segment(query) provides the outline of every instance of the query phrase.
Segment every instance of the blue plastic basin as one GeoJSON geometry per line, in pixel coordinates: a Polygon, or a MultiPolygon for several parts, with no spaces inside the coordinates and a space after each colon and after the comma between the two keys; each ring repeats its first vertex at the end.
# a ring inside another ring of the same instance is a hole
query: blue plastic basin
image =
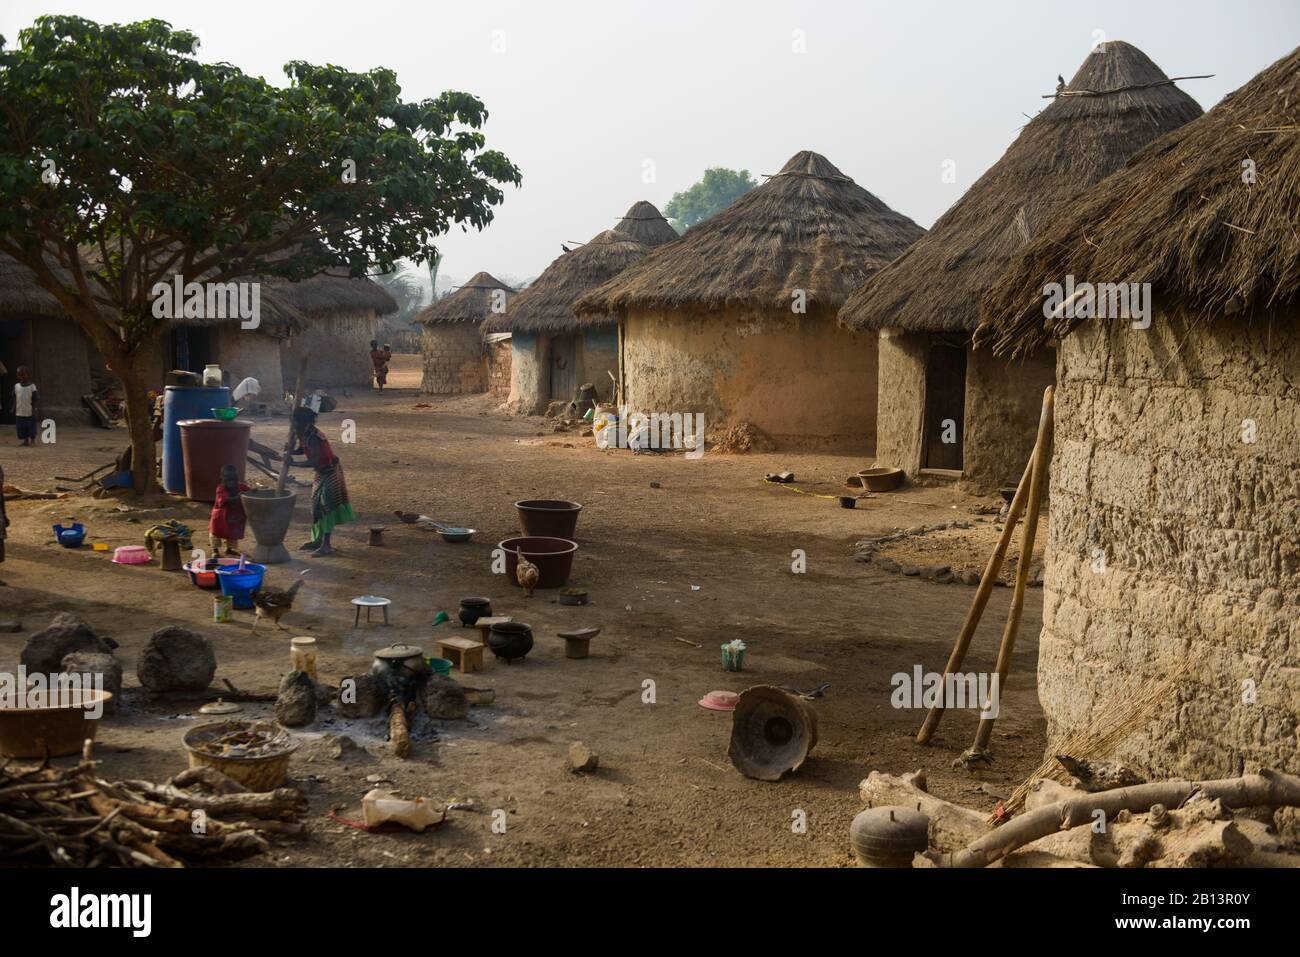
{"type": "Polygon", "coordinates": [[[237,609],[249,609],[253,608],[252,595],[261,586],[266,570],[266,565],[248,562],[242,571],[236,566],[215,569],[222,594],[231,597],[233,607],[237,609]]]}

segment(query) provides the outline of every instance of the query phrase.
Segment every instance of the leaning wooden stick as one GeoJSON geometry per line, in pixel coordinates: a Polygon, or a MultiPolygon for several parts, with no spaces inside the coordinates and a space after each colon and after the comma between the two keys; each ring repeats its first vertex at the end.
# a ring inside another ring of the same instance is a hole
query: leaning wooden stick
{"type": "Polygon", "coordinates": [[[289,433],[285,444],[284,451],[277,479],[276,492],[283,493],[286,486],[290,464],[289,458],[294,446],[295,432],[292,415],[300,403],[309,355],[304,354],[300,362],[292,398],[289,433]]]}
{"type": "MultiPolygon", "coordinates": [[[[996,693],[1000,697],[1004,691],[1022,615],[1037,528],[1052,450],[1053,434],[1053,409],[1054,387],[1048,386],[1045,391],[1037,441],[1032,459],[1032,471],[1028,502],[1012,601],[996,665],[997,685],[996,693]]],[[[987,717],[980,720],[971,753],[976,755],[986,752],[996,717],[987,717]]]]}
{"type": "MultiPolygon", "coordinates": [[[[985,568],[975,595],[944,669],[945,687],[948,675],[954,673],[960,668],[1000,572],[1015,528],[1026,501],[1035,457],[1031,454],[1013,499],[1009,506],[1005,524],[998,542],[985,568]]],[[[939,704],[931,709],[916,736],[917,744],[927,744],[935,733],[944,713],[944,708],[939,704]]]]}

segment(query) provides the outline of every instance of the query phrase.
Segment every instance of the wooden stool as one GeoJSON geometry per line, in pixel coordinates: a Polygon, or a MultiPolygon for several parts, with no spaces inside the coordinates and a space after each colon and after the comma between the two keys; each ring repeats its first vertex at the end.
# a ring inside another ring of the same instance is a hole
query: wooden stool
{"type": "Polygon", "coordinates": [[[179,571],[182,567],[179,538],[170,537],[162,540],[161,571],[179,571]]]}
{"type": "Polygon", "coordinates": [[[450,660],[455,668],[464,673],[470,673],[482,670],[484,643],[470,639],[457,637],[452,637],[438,640],[437,644],[441,657],[450,660]]]}

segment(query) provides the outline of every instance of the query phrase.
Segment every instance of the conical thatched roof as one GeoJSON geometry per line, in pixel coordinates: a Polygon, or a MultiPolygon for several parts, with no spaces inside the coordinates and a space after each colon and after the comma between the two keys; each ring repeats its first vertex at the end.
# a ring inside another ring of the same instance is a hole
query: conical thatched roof
{"type": "Polygon", "coordinates": [[[298,311],[309,320],[325,320],[370,311],[378,316],[396,312],[399,307],[392,295],[380,285],[367,278],[325,273],[295,282],[291,282],[278,278],[261,278],[264,290],[298,311]]]}
{"type": "Polygon", "coordinates": [[[818,153],[805,150],[795,155],[780,171],[718,213],[693,227],[677,241],[659,248],[637,267],[583,299],[578,308],[583,315],[622,312],[629,308],[719,308],[733,304],[788,310],[795,290],[804,290],[809,304],[836,309],[867,275],[891,261],[925,231],[859,186],[818,153]]]}
{"type": "MultiPolygon", "coordinates": [[[[53,295],[37,284],[35,276],[31,270],[6,254],[0,253],[0,314],[25,314],[31,316],[55,317],[64,315],[65,311],[53,295]]],[[[65,270],[59,269],[61,275],[65,270]]]]}
{"type": "Polygon", "coordinates": [[[1043,286],[1072,274],[1078,282],[1150,282],[1161,305],[1178,304],[1207,316],[1271,309],[1296,303],[1300,287],[1300,57],[1299,48],[1255,77],[1202,116],[1136,153],[1127,166],[1078,198],[1070,210],[1029,246],[981,303],[983,320],[976,338],[1003,354],[1023,355],[1070,331],[1077,320],[1046,321],[1043,314],[1043,286]],[[1245,160],[1254,162],[1254,182],[1246,182],[1245,160]]]}
{"type": "Polygon", "coordinates": [[[575,302],[583,294],[605,282],[649,254],[650,248],[613,229],[601,232],[586,244],[560,256],[526,289],[515,296],[508,304],[506,313],[489,318],[482,326],[484,332],[572,331],[583,325],[599,325],[603,316],[580,323],[574,311],[575,302]]]}
{"type": "Polygon", "coordinates": [[[466,322],[478,323],[492,315],[493,291],[504,290],[507,305],[514,294],[514,290],[485,271],[481,271],[454,292],[424,308],[415,318],[415,322],[427,325],[466,322]]]}
{"type": "Polygon", "coordinates": [[[1075,196],[1119,168],[1139,148],[1202,114],[1197,102],[1168,81],[1166,76],[1140,49],[1121,41],[1108,41],[1092,51],[1061,94],[1027,124],[1011,146],[932,227],[928,234],[869,280],[848,299],[839,317],[854,328],[896,328],[908,331],[972,331],[979,323],[979,300],[1007,268],[1016,253],[1066,209],[1075,196]]]}
{"type": "Polygon", "coordinates": [[[652,203],[642,200],[634,204],[620,221],[614,230],[628,235],[635,240],[649,247],[655,247],[679,238],[677,233],[652,203]]]}

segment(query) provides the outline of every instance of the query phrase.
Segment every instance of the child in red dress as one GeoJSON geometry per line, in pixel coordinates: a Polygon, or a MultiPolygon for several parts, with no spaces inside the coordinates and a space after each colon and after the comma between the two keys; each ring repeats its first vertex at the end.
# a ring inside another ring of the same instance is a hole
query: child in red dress
{"type": "Polygon", "coordinates": [[[239,542],[245,534],[246,516],[240,495],[251,487],[239,481],[237,468],[232,465],[226,465],[222,467],[211,514],[209,529],[211,547],[214,556],[220,555],[223,544],[227,555],[239,556],[239,542]]]}

